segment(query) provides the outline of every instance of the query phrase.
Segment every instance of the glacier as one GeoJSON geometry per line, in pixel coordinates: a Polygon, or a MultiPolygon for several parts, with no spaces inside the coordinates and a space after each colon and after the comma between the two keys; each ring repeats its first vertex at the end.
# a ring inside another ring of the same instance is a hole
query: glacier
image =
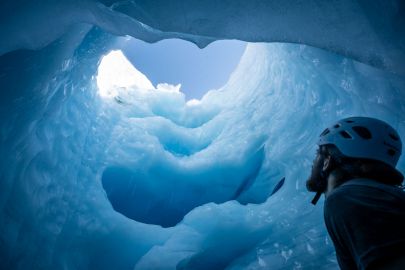
{"type": "MultiPolygon", "coordinates": [[[[211,1],[48,1],[21,1],[5,2],[0,12],[0,96],[0,148],[2,156],[0,163],[0,266],[5,269],[338,269],[332,244],[323,225],[321,202],[316,208],[310,204],[311,196],[305,189],[305,180],[309,173],[319,133],[338,118],[355,115],[376,117],[390,123],[401,135],[405,132],[404,21],[402,1],[337,1],[327,5],[313,0],[304,5],[299,1],[239,1],[218,3],[211,1]],[[201,100],[187,101],[179,86],[164,84],[155,87],[119,54],[120,44],[126,39],[120,35],[129,35],[151,42],[167,38],[182,38],[203,47],[219,39],[238,39],[250,42],[239,64],[228,82],[222,88],[209,91],[201,100]],[[101,65],[111,51],[115,52],[122,68],[139,79],[100,84],[101,65]]],[[[400,158],[398,169],[405,170],[405,159],[400,158]]]]}
{"type": "Polygon", "coordinates": [[[0,13],[0,36],[5,37],[0,44],[0,55],[16,49],[35,49],[42,48],[59,38],[66,32],[80,24],[95,25],[106,31],[115,35],[129,35],[148,42],[153,42],[169,38],[179,38],[190,41],[203,48],[217,39],[236,39],[253,42],[283,42],[304,44],[325,49],[398,74],[405,74],[403,63],[405,59],[405,6],[402,0],[383,1],[351,0],[335,1],[326,3],[315,0],[305,1],[259,0],[245,1],[241,0],[222,2],[215,1],[181,0],[174,1],[154,0],[117,1],[113,0],[45,0],[33,2],[28,0],[4,1],[0,13]],[[51,21],[52,27],[48,27],[51,21]]]}

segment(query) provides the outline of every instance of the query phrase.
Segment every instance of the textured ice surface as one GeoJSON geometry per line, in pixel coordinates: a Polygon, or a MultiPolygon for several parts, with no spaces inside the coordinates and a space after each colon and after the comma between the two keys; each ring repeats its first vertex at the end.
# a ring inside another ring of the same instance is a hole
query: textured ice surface
{"type": "Polygon", "coordinates": [[[405,75],[405,6],[402,0],[387,1],[383,0],[345,0],[322,3],[316,0],[304,1],[296,1],[274,0],[270,1],[256,0],[247,1],[243,0],[225,1],[208,0],[204,1],[194,0],[178,0],[174,1],[152,0],[119,1],[115,0],[73,0],[45,1],[15,0],[3,2],[0,12],[0,36],[8,37],[0,41],[0,55],[6,52],[22,48],[33,49],[45,46],[79,23],[93,24],[115,35],[129,35],[152,43],[165,38],[180,38],[191,41],[202,47],[217,39],[238,39],[253,42],[288,42],[305,44],[329,50],[399,74],[405,75]]]}
{"type": "MultiPolygon", "coordinates": [[[[301,45],[273,44],[250,44],[230,80],[222,89],[208,92],[200,102],[186,103],[184,96],[177,88],[166,85],[159,89],[147,89],[137,86],[118,87],[114,96],[100,96],[97,84],[97,70],[102,54],[109,53],[97,31],[91,33],[69,60],[50,69],[49,55],[56,63],[61,50],[71,39],[63,40],[39,52],[17,52],[1,57],[1,83],[10,91],[1,93],[1,146],[3,157],[0,162],[1,182],[0,256],[3,266],[8,269],[288,269],[337,269],[333,250],[322,222],[322,203],[315,208],[309,203],[311,195],[306,192],[304,182],[308,174],[315,149],[316,138],[323,128],[339,118],[354,115],[375,116],[388,122],[404,134],[404,79],[391,74],[321,50],[301,45]],[[125,205],[115,204],[116,212],[109,201],[115,189],[125,200],[125,205]],[[273,190],[285,175],[286,179],[282,188],[270,197],[273,190]]],[[[404,169],[404,159],[400,159],[399,168],[404,169]]]]}
{"type": "MultiPolygon", "coordinates": [[[[0,151],[0,264],[3,269],[312,269],[337,269],[332,247],[322,221],[322,206],[313,207],[304,186],[315,150],[314,144],[319,133],[336,119],[352,115],[374,116],[391,123],[403,137],[405,130],[405,78],[394,74],[404,74],[403,5],[401,1],[340,1],[333,5],[310,1],[304,6],[294,2],[240,1],[220,7],[210,1],[161,1],[121,1],[109,8],[116,1],[19,1],[2,4],[0,20],[0,151]],[[209,92],[201,101],[186,102],[178,88],[167,85],[147,90],[129,86],[119,88],[106,97],[100,96],[97,85],[97,68],[103,55],[116,48],[108,36],[95,29],[86,34],[93,24],[117,35],[129,34],[148,41],[177,36],[204,45],[219,38],[237,38],[253,41],[288,41],[315,45],[391,71],[386,72],[325,51],[302,45],[272,44],[250,44],[229,82],[221,89],[209,92]],[[128,202],[123,205],[111,198],[112,194],[126,196],[128,202]],[[286,182],[274,195],[269,196],[284,176],[286,182]],[[42,49],[38,51],[12,51],[19,48],[42,49]]],[[[403,172],[405,163],[402,157],[398,166],[403,172]]]]}
{"type": "MultiPolygon", "coordinates": [[[[126,156],[119,158],[123,163],[106,169],[103,174],[102,181],[108,195],[114,206],[129,217],[139,221],[166,226],[172,226],[181,221],[184,215],[197,206],[210,202],[221,203],[231,200],[236,200],[255,182],[264,159],[264,144],[266,134],[244,134],[238,129],[231,135],[225,130],[233,128],[234,123],[229,123],[230,116],[222,116],[221,105],[212,106],[207,96],[202,102],[186,103],[184,94],[180,92],[180,86],[160,85],[156,88],[129,63],[121,52],[115,50],[102,59],[97,77],[98,86],[102,87],[99,92],[105,102],[115,107],[118,103],[123,113],[123,118],[113,132],[107,155],[113,157],[111,163],[115,163],[118,155],[125,152],[126,156]],[[114,76],[114,73],[105,74],[105,66],[115,62],[121,63],[122,68],[118,70],[120,76],[114,76]],[[106,83],[111,75],[114,80],[106,83]],[[238,146],[233,148],[230,140],[238,146]],[[131,81],[124,78],[139,78],[131,81]],[[106,96],[105,92],[114,94],[106,96]],[[241,137],[233,139],[229,136],[241,137]],[[106,85],[110,90],[105,90],[106,85]]],[[[270,191],[268,186],[255,201],[266,198],[270,191]]]]}

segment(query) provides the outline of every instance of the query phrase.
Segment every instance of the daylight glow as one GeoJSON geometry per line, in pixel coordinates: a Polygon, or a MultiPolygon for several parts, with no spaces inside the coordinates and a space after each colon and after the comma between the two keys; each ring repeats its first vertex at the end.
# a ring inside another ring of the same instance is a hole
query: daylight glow
{"type": "Polygon", "coordinates": [[[179,93],[180,92],[181,84],[173,85],[166,83],[159,83],[157,86],[157,90],[171,92],[179,93]]]}
{"type": "Polygon", "coordinates": [[[141,89],[145,90],[154,89],[154,87],[147,77],[131,64],[120,50],[111,51],[111,52],[102,58],[101,62],[98,69],[98,73],[96,78],[100,96],[104,98],[113,97],[111,98],[118,96],[119,92],[130,88],[133,89],[141,89]]]}
{"type": "Polygon", "coordinates": [[[196,99],[192,99],[188,101],[187,101],[186,105],[191,106],[196,106],[200,104],[201,104],[201,100],[196,99]]]}

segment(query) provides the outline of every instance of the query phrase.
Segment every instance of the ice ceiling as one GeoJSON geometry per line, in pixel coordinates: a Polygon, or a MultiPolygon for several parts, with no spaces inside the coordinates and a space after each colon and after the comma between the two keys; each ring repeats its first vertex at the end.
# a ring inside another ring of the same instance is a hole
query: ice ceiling
{"type": "MultiPolygon", "coordinates": [[[[315,150],[314,142],[323,128],[338,118],[354,115],[366,115],[383,119],[398,129],[402,137],[405,131],[405,92],[404,1],[339,1],[326,3],[313,1],[174,1],[10,1],[2,4],[0,20],[0,148],[2,156],[0,163],[0,264],[5,269],[337,269],[333,249],[322,223],[322,207],[313,207],[304,186],[315,150]],[[130,35],[149,42],[175,37],[191,41],[201,46],[218,39],[238,39],[251,42],[227,84],[220,89],[208,92],[199,102],[187,103],[181,92],[169,85],[147,90],[147,82],[134,72],[135,81],[119,87],[106,84],[105,96],[99,94],[97,72],[102,56],[116,49],[117,35],[130,35]]],[[[400,171],[405,169],[404,158],[399,161],[400,171]]]]}

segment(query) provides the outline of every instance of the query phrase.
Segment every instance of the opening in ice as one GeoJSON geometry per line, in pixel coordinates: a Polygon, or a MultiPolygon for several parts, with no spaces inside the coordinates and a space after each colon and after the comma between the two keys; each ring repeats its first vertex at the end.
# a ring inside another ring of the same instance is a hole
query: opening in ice
{"type": "MultiPolygon", "coordinates": [[[[115,160],[103,170],[102,179],[103,187],[114,209],[127,217],[142,223],[155,224],[165,227],[175,226],[194,208],[211,202],[222,203],[233,200],[245,203],[263,201],[266,196],[259,196],[255,198],[244,198],[245,193],[253,184],[260,171],[264,158],[263,135],[235,147],[235,155],[229,155],[229,151],[223,151],[231,138],[223,137],[224,129],[231,128],[236,120],[233,116],[220,117],[222,102],[227,99],[222,96],[225,90],[212,90],[200,100],[193,99],[186,102],[185,96],[180,90],[180,84],[160,83],[155,87],[148,77],[129,61],[121,50],[115,50],[102,57],[96,78],[99,94],[102,98],[116,100],[110,105],[120,112],[116,135],[112,136],[117,143],[109,148],[124,152],[129,157],[115,160]]],[[[211,72],[215,73],[225,66],[212,60],[211,72]]],[[[195,66],[188,60],[191,69],[195,66]]],[[[198,78],[194,78],[194,83],[198,82],[198,78]]],[[[206,75],[207,81],[212,76],[206,75]]],[[[263,193],[269,194],[268,188],[263,193]]],[[[115,152],[110,156],[117,156],[115,152]]]]}
{"type": "MultiPolygon", "coordinates": [[[[128,74],[129,69],[123,69],[123,67],[128,67],[131,63],[138,72],[132,72],[132,74],[139,72],[147,77],[149,83],[156,87],[160,84],[164,84],[175,85],[185,96],[186,100],[200,100],[207,91],[221,88],[228,80],[231,74],[235,69],[246,47],[246,42],[234,40],[216,41],[203,49],[199,49],[195,44],[179,39],[175,39],[163,40],[153,44],[147,43],[134,38],[122,38],[117,41],[116,47],[122,52],[122,55],[114,54],[109,55],[105,60],[103,66],[108,66],[108,73],[110,78],[114,77],[122,79],[123,74],[128,74]],[[126,58],[125,62],[122,60],[117,60],[123,56],[126,58]]],[[[139,83],[145,80],[140,78],[139,83]]]]}

